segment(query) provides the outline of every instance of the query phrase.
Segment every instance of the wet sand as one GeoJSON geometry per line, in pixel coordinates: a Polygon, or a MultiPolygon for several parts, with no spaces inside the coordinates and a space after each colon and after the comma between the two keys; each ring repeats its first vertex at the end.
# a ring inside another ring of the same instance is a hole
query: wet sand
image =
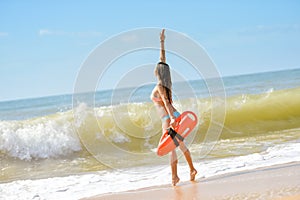
{"type": "Polygon", "coordinates": [[[247,199],[261,199],[265,200],[269,199],[282,200],[300,200],[300,162],[295,162],[289,164],[279,165],[263,168],[238,172],[207,178],[199,178],[192,182],[191,181],[183,182],[179,182],[177,186],[173,187],[170,185],[165,185],[152,187],[131,191],[115,193],[103,194],[92,197],[84,198],[87,200],[117,200],[115,199],[130,200],[140,199],[147,200],[199,200],[212,199],[216,200],[221,199],[238,199],[242,200],[247,199]]]}

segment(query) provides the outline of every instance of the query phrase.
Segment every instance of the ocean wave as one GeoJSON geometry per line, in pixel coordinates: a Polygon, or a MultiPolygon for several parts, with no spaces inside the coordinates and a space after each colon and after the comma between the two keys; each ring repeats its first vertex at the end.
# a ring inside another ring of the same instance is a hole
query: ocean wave
{"type": "Polygon", "coordinates": [[[81,151],[81,146],[80,141],[77,135],[72,126],[69,115],[63,114],[57,114],[53,116],[42,117],[36,119],[21,121],[0,121],[0,152],[5,154],[11,157],[18,158],[22,160],[29,160],[39,158],[44,158],[57,157],[67,155],[77,151],[81,151]]]}
{"type": "Polygon", "coordinates": [[[253,95],[245,94],[227,98],[226,116],[222,138],[228,138],[236,136],[240,136],[260,134],[266,134],[277,131],[289,129],[298,128],[300,123],[300,88],[296,88],[292,89],[280,90],[275,91],[271,89],[265,93],[253,95]]]}
{"type": "MultiPolygon", "coordinates": [[[[161,135],[161,122],[157,114],[153,103],[146,102],[144,103],[132,103],[91,108],[84,103],[80,103],[77,107],[71,110],[33,119],[18,121],[0,121],[0,152],[5,155],[23,160],[50,158],[62,157],[86,149],[82,143],[87,143],[96,148],[105,142],[109,142],[117,147],[130,152],[151,152],[156,147],[161,135]]],[[[228,97],[226,100],[226,113],[225,124],[220,124],[223,128],[219,139],[228,139],[238,137],[246,137],[267,134],[274,134],[279,131],[296,128],[300,128],[300,88],[272,91],[260,94],[244,94],[228,97]]],[[[213,106],[219,106],[211,104],[211,99],[185,99],[180,101],[176,101],[175,104],[179,111],[191,110],[197,113],[199,118],[199,124],[194,142],[200,144],[203,140],[211,122],[211,111],[213,106]]]]}

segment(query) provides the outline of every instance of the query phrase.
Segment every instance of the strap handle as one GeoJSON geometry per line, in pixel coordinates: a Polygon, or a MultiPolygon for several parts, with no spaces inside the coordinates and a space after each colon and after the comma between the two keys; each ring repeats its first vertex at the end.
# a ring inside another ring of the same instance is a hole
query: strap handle
{"type": "Polygon", "coordinates": [[[179,145],[179,143],[177,139],[175,138],[177,138],[181,141],[185,140],[184,139],[181,135],[177,133],[174,129],[170,128],[168,130],[168,135],[170,135],[176,147],[180,146],[179,145]]]}

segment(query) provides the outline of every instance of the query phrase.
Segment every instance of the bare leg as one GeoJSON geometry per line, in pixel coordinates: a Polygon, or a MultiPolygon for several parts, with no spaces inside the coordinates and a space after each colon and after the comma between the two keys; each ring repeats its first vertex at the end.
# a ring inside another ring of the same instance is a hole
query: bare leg
{"type": "Polygon", "coordinates": [[[190,180],[193,181],[195,180],[195,177],[197,173],[197,170],[194,168],[190,152],[183,142],[180,142],[180,148],[182,152],[183,152],[186,159],[190,168],[190,180]]]}
{"type": "Polygon", "coordinates": [[[172,185],[175,186],[176,186],[176,185],[179,181],[180,180],[177,174],[177,163],[178,163],[176,151],[174,149],[171,153],[171,161],[170,159],[171,164],[172,178],[172,185]]]}

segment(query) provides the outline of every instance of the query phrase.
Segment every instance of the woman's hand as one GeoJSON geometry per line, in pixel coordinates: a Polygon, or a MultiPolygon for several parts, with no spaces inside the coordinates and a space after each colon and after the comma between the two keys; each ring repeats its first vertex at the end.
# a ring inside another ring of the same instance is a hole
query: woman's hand
{"type": "Polygon", "coordinates": [[[160,34],[160,41],[164,41],[165,39],[165,34],[164,36],[165,29],[162,29],[162,32],[160,34]]]}
{"type": "Polygon", "coordinates": [[[175,118],[171,118],[170,121],[170,127],[172,127],[174,129],[176,127],[177,123],[175,120],[177,119],[175,118]]]}

